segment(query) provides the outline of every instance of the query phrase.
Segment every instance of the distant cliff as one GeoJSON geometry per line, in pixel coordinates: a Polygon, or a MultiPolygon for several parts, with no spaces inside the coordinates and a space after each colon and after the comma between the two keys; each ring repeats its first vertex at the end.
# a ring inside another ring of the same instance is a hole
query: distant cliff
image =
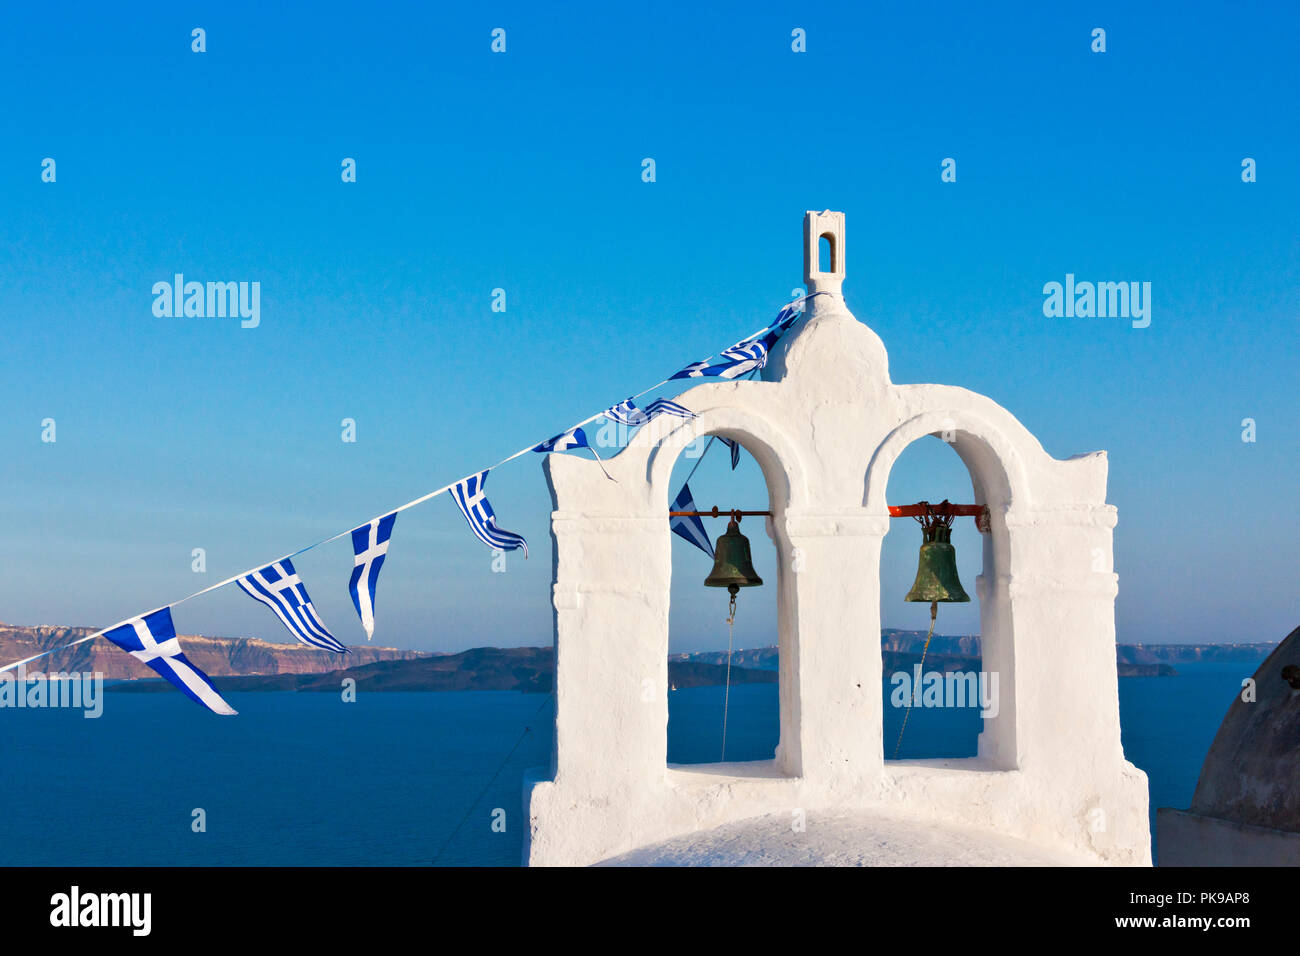
{"type": "MultiPolygon", "coordinates": [[[[357,692],[394,691],[511,690],[529,692],[548,692],[553,688],[554,658],[551,647],[490,648],[484,647],[453,654],[424,657],[412,660],[386,660],[326,673],[215,677],[212,682],[221,691],[264,691],[339,692],[344,679],[355,679],[357,692]]],[[[726,665],[687,661],[669,661],[668,680],[672,689],[723,684],[726,678],[726,665]]],[[[730,675],[732,684],[777,682],[777,672],[748,669],[733,665],[730,675]]],[[[160,681],[113,684],[109,689],[116,692],[150,692],[167,690],[169,686],[160,681]]]]}
{"type": "MultiPolygon", "coordinates": [[[[181,635],[180,641],[187,658],[210,676],[319,673],[338,668],[341,655],[299,644],[281,644],[255,639],[223,638],[181,635]]],[[[28,672],[54,673],[61,672],[100,673],[107,679],[158,678],[157,673],[108,641],[101,638],[53,654],[27,665],[28,672]]],[[[93,628],[44,626],[30,627],[0,625],[0,664],[27,658],[49,648],[65,644],[94,632],[93,628]]],[[[404,660],[428,657],[424,652],[369,646],[353,647],[345,659],[348,666],[386,660],[404,660]]]]}
{"type": "MultiPolygon", "coordinates": [[[[253,639],[181,636],[181,644],[190,660],[224,688],[252,690],[337,690],[342,676],[354,677],[361,689],[396,690],[506,690],[547,691],[552,687],[554,667],[551,647],[477,648],[457,654],[440,654],[362,645],[345,657],[297,644],[282,644],[253,639]]],[[[1119,676],[1171,676],[1177,673],[1173,665],[1194,662],[1260,662],[1276,646],[1268,642],[1213,645],[1155,644],[1117,645],[1119,676]]],[[[102,639],[57,652],[29,665],[29,672],[97,672],[112,680],[156,679],[158,674],[102,639]]],[[[0,664],[22,659],[92,633],[87,627],[19,627],[0,624],[0,664]]],[[[669,683],[676,688],[721,684],[725,679],[726,652],[714,651],[669,655],[669,683]]],[[[926,670],[974,671],[980,667],[980,642],[977,636],[934,636],[926,656],[926,670]]],[[[925,632],[884,629],[881,645],[885,673],[911,669],[919,658],[925,632]]],[[[735,650],[732,660],[732,683],[776,681],[777,647],[735,650]]]]}
{"type": "Polygon", "coordinates": [[[1152,663],[1249,662],[1259,663],[1278,646],[1276,642],[1209,644],[1138,644],[1117,646],[1120,661],[1138,664],[1152,663]]]}
{"type": "MultiPolygon", "coordinates": [[[[1172,665],[1202,662],[1239,662],[1257,665],[1277,646],[1273,642],[1226,644],[1148,644],[1116,645],[1118,673],[1120,677],[1175,676],[1178,670],[1172,665]]],[[[954,636],[934,635],[926,655],[926,669],[946,672],[976,670],[980,667],[981,644],[979,636],[954,636]]],[[[910,669],[917,663],[925,641],[925,631],[888,629],[882,631],[881,646],[885,673],[910,669]]],[[[733,662],[747,667],[770,670],[777,668],[777,647],[763,647],[734,651],[733,662]]],[[[686,660],[725,664],[726,651],[670,655],[670,660],[686,660]]]]}

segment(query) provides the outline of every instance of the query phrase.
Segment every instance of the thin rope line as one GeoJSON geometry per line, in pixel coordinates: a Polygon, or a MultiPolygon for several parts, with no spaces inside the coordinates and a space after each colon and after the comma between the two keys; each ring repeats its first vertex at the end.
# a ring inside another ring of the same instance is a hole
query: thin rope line
{"type": "Polygon", "coordinates": [[[732,649],[734,633],[734,623],[736,608],[736,596],[733,592],[730,600],[729,617],[727,621],[729,625],[729,640],[726,675],[724,698],[724,708],[722,736],[721,762],[725,762],[725,750],[729,704],[730,675],[732,659],[732,649]]]}
{"type": "MultiPolygon", "coordinates": [[[[934,632],[937,613],[937,602],[931,602],[931,621],[920,662],[922,679],[924,674],[923,668],[927,650],[934,632]]],[[[917,688],[913,687],[913,693],[909,697],[907,708],[893,754],[893,759],[897,758],[912,706],[912,702],[915,698],[917,688]]]]}
{"type": "Polygon", "coordinates": [[[706,456],[709,449],[717,438],[717,435],[711,435],[710,439],[705,448],[697,460],[694,466],[682,485],[687,485],[706,456]]]}
{"type": "MultiPolygon", "coordinates": [[[[352,530],[390,514],[396,514],[423,503],[450,490],[462,481],[486,471],[491,471],[530,452],[538,443],[534,442],[485,469],[479,469],[435,490],[357,524],[345,530],[289,553],[273,561],[265,561],[177,600],[140,614],[134,615],[67,644],[52,648],[22,660],[0,667],[1,674],[61,650],[65,650],[94,639],[127,622],[165,608],[175,607],[192,599],[228,585],[248,574],[274,563],[292,558],[350,534],[352,530]]],[[[670,377],[631,396],[629,400],[638,398],[675,380],[670,377]]],[[[571,426],[567,431],[583,426],[605,415],[602,410],[571,426]]],[[[770,329],[770,324],[742,341],[747,343],[770,329]]],[[[805,301],[823,293],[813,293],[802,298],[805,301]]],[[[713,353],[708,358],[715,358],[718,353],[713,353]]]]}
{"type": "MultiPolygon", "coordinates": [[[[430,863],[436,864],[453,839],[468,820],[473,812],[496,780],[526,736],[531,733],[531,726],[525,726],[524,730],[484,788],[470,805],[461,820],[442,844],[430,863]]],[[[551,694],[547,694],[547,698],[530,719],[529,723],[534,722],[536,718],[550,702],[551,694]]]]}

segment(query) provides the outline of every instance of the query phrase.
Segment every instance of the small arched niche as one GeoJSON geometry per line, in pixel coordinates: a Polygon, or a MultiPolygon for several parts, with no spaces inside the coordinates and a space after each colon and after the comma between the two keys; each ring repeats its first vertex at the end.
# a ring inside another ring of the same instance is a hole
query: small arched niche
{"type": "Polygon", "coordinates": [[[827,274],[836,274],[840,272],[839,254],[836,237],[832,232],[826,231],[821,234],[818,241],[818,262],[820,271],[827,274]]]}

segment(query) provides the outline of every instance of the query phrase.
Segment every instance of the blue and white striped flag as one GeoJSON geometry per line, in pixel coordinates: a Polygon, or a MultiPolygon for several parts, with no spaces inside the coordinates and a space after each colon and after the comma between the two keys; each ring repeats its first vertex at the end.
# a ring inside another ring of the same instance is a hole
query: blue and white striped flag
{"type": "Polygon", "coordinates": [[[221,715],[233,715],[237,713],[220,695],[205,674],[188,661],[179,645],[169,606],[139,617],[135,618],[105,632],[103,636],[154,670],[196,702],[221,715]]]}
{"type": "MultiPolygon", "coordinates": [[[[778,335],[788,330],[804,312],[804,302],[814,296],[805,296],[791,302],[780,311],[776,319],[766,332],[777,331],[778,335]]],[[[813,293],[817,295],[823,293],[813,293]]]]}
{"type": "MultiPolygon", "coordinates": [[[[696,516],[670,516],[671,530],[712,557],[714,556],[714,549],[700,518],[696,516]]],[[[688,484],[684,485],[670,507],[670,511],[698,511],[691,495],[688,484]]]]}
{"type": "Polygon", "coordinates": [[[562,451],[575,448],[591,448],[586,435],[581,427],[577,427],[558,435],[539,444],[532,449],[535,452],[551,452],[562,451]]]}
{"type": "Polygon", "coordinates": [[[693,363],[672,376],[672,379],[703,377],[717,377],[733,379],[766,366],[770,350],[782,336],[803,315],[802,304],[813,296],[804,296],[781,309],[773,323],[763,330],[723,351],[719,357],[722,361],[711,365],[706,361],[693,363]]]}
{"type": "Polygon", "coordinates": [[[532,451],[542,453],[563,451],[576,448],[589,448],[607,478],[612,479],[595,449],[589,442],[585,433],[581,427],[575,427],[535,446],[532,451]]]}
{"type": "Polygon", "coordinates": [[[286,558],[236,579],[239,587],[256,600],[268,606],[295,637],[302,643],[338,653],[347,653],[347,649],[324,626],[290,560],[286,558]]]}
{"type": "Polygon", "coordinates": [[[645,413],[649,421],[661,414],[665,414],[686,420],[692,420],[697,417],[696,413],[670,400],[660,398],[652,401],[646,406],[645,413]]]}
{"type": "Polygon", "coordinates": [[[351,531],[355,563],[350,580],[349,587],[353,602],[369,640],[373,637],[375,601],[378,577],[386,556],[396,516],[396,512],[376,519],[351,531]]]}
{"type": "Polygon", "coordinates": [[[635,426],[644,425],[660,414],[666,414],[686,420],[695,419],[696,414],[683,406],[666,399],[656,399],[650,402],[644,410],[637,407],[631,398],[603,412],[604,417],[622,425],[635,426]]]}
{"type": "Polygon", "coordinates": [[[644,424],[648,419],[645,412],[636,406],[632,397],[607,409],[603,414],[605,418],[620,424],[628,426],[638,426],[644,424]]]}
{"type": "Polygon", "coordinates": [[[818,295],[829,294],[822,292],[816,292],[809,295],[803,296],[792,301],[780,310],[777,317],[770,326],[752,337],[756,339],[762,338],[769,349],[805,313],[805,303],[818,295]]]}
{"type": "Polygon", "coordinates": [[[741,447],[739,443],[719,435],[717,437],[719,441],[730,449],[731,465],[731,469],[735,470],[739,464],[741,447]]]}
{"type": "Polygon", "coordinates": [[[729,379],[733,379],[758,368],[762,368],[766,363],[766,357],[765,352],[760,363],[752,359],[734,359],[728,358],[724,361],[710,365],[707,361],[692,363],[673,375],[671,379],[693,378],[700,377],[719,377],[729,379]]]}
{"type": "Polygon", "coordinates": [[[706,361],[693,363],[672,376],[672,379],[703,377],[719,377],[727,379],[733,379],[750,372],[763,368],[767,363],[768,347],[761,339],[753,338],[729,347],[720,354],[721,361],[711,365],[706,361]]]}
{"type": "Polygon", "coordinates": [[[489,471],[485,470],[477,475],[464,479],[453,487],[452,494],[457,506],[477,537],[491,548],[509,551],[522,548],[526,559],[528,555],[527,543],[522,535],[501,529],[497,526],[495,514],[484,493],[485,482],[489,471]]]}

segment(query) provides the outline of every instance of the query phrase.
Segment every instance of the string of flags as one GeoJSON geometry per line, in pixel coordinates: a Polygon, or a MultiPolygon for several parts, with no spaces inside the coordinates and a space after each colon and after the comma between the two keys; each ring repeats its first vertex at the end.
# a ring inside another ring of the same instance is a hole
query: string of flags
{"type": "MultiPolygon", "coordinates": [[[[806,301],[821,293],[813,293],[786,304],[772,324],[718,354],[719,362],[694,362],[669,378],[594,415],[548,440],[523,448],[489,468],[428,493],[348,531],[338,533],[257,568],[237,574],[158,609],[0,668],[1,674],[53,653],[103,636],[169,681],[194,701],[221,715],[236,715],[205,674],[183,655],[171,615],[174,606],[232,583],[270,609],[299,643],[345,655],[349,651],[325,626],[293,564],[291,558],[347,535],[352,539],[354,562],[348,589],[368,641],[373,637],[378,577],[385,560],[398,513],[448,492],[476,537],[495,550],[529,552],[523,535],[501,528],[483,489],[490,471],[529,452],[552,453],[588,447],[608,478],[609,474],[582,427],[599,418],[639,428],[663,414],[688,421],[697,417],[693,411],[666,398],[656,398],[639,409],[634,400],[677,379],[707,377],[733,379],[765,368],[772,347],[803,313],[806,301]]],[[[670,529],[713,557],[713,547],[698,516],[670,517],[670,529]]],[[[687,483],[682,488],[669,510],[697,511],[687,483]]],[[[733,470],[739,462],[740,444],[716,435],[730,450],[733,470]]]]}
{"type": "Polygon", "coordinates": [[[710,364],[708,360],[692,363],[673,375],[670,380],[699,377],[719,377],[731,379],[766,367],[771,348],[794,323],[803,312],[802,303],[816,295],[825,293],[815,293],[796,300],[784,307],[772,325],[724,350],[719,355],[721,362],[710,364]]]}

